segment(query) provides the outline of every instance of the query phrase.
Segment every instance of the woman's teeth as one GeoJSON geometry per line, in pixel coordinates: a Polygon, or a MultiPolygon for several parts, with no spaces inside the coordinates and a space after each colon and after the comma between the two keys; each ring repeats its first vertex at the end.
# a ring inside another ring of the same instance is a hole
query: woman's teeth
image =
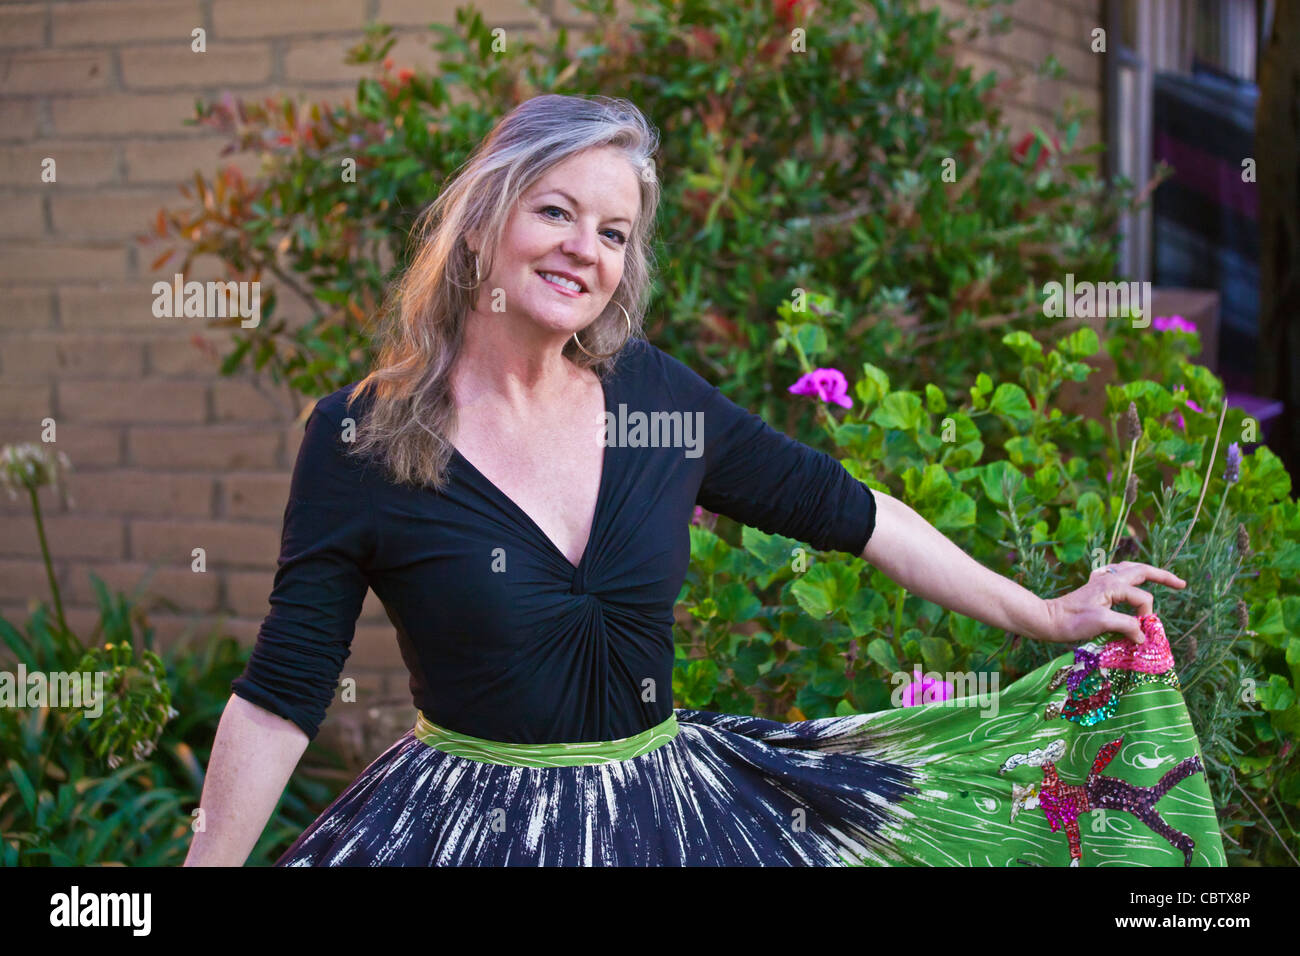
{"type": "Polygon", "coordinates": [[[581,286],[571,280],[550,273],[542,272],[539,274],[546,280],[575,292],[582,292],[581,286]]]}

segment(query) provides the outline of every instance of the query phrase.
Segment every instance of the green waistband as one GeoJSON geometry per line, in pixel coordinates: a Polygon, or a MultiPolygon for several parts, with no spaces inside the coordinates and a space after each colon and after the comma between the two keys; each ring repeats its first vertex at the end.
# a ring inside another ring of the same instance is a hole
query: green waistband
{"type": "Polygon", "coordinates": [[[422,711],[417,710],[417,720],[413,729],[415,736],[430,746],[448,753],[487,763],[527,767],[547,767],[598,764],[622,761],[647,753],[669,742],[677,735],[679,728],[674,712],[659,724],[635,735],[615,740],[565,743],[523,744],[496,741],[471,736],[446,729],[429,721],[422,711]]]}

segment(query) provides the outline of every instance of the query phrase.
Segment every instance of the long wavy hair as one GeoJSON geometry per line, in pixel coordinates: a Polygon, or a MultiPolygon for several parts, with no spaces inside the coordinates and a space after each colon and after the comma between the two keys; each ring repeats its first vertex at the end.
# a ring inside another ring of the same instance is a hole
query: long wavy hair
{"type": "MultiPolygon", "coordinates": [[[[450,378],[462,345],[464,326],[478,292],[474,257],[465,240],[469,233],[480,236],[480,270],[482,277],[489,276],[508,218],[523,194],[555,165],[586,150],[614,146],[630,162],[639,182],[640,210],[625,247],[623,277],[602,314],[579,333],[585,348],[599,356],[643,335],[643,318],[654,268],[650,240],[661,191],[652,157],[658,146],[658,132],[632,103],[622,99],[545,94],[528,99],[509,112],[472,152],[459,173],[417,217],[409,240],[419,247],[407,268],[389,290],[378,321],[376,359],[369,374],[354,388],[347,407],[369,395],[368,410],[358,423],[348,454],[381,462],[393,482],[442,490],[454,447],[448,439],[457,421],[450,378]],[[621,308],[631,317],[631,335],[621,308]]],[[[593,369],[603,380],[613,369],[619,354],[595,360],[578,349],[571,336],[562,353],[578,367],[593,369]]]]}

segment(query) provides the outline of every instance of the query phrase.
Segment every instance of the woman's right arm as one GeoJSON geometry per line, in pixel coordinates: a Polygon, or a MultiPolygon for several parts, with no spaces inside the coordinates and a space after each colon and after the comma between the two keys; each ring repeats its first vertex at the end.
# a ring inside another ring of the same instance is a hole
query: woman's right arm
{"type": "Polygon", "coordinates": [[[308,418],[292,476],[284,517],[280,555],[266,615],[244,671],[234,682],[215,737],[201,797],[201,831],[195,834],[185,865],[242,865],[253,849],[309,742],[317,735],[345,664],[368,586],[368,571],[377,554],[378,540],[369,488],[362,481],[365,466],[345,455],[341,423],[326,406],[337,404],[337,397],[318,404],[308,418]]]}
{"type": "Polygon", "coordinates": [[[242,866],[254,847],[310,740],[299,726],[232,693],[222,715],[204,781],[199,814],[200,827],[194,835],[184,866],[242,866]]]}

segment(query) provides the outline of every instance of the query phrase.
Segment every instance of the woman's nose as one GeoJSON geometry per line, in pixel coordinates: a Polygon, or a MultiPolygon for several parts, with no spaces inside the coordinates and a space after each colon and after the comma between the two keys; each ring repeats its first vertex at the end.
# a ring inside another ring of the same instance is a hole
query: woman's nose
{"type": "Polygon", "coordinates": [[[581,229],[575,229],[561,244],[562,250],[568,254],[587,262],[594,262],[596,257],[596,237],[594,233],[581,229]]]}

